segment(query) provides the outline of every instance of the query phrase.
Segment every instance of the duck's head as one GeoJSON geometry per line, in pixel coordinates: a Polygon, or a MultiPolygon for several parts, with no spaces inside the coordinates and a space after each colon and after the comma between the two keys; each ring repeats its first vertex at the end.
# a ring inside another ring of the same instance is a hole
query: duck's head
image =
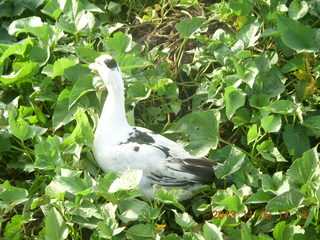
{"type": "Polygon", "coordinates": [[[123,90],[123,83],[120,69],[118,65],[114,59],[109,55],[102,55],[97,58],[96,58],[94,63],[89,64],[89,68],[98,72],[100,76],[109,90],[112,90],[109,88],[112,88],[118,90],[123,90]]]}

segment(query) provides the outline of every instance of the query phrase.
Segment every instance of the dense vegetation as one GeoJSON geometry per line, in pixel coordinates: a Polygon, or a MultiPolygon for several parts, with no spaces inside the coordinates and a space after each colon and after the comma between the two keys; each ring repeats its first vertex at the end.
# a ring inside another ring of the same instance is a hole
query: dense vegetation
{"type": "Polygon", "coordinates": [[[278,240],[299,239],[315,240],[320,238],[319,211],[320,189],[320,169],[317,151],[320,133],[319,57],[320,43],[320,4],[317,0],[301,1],[276,0],[272,1],[252,0],[209,1],[193,0],[126,0],[122,1],[80,0],[5,0],[0,2],[0,238],[9,240],[30,239],[218,239],[274,239],[278,240]],[[134,190],[140,180],[136,171],[127,171],[121,176],[114,173],[105,174],[98,167],[91,153],[93,134],[106,93],[101,81],[87,67],[102,52],[112,54],[121,67],[127,88],[126,102],[128,117],[131,123],[148,128],[180,142],[195,156],[205,156],[222,164],[215,173],[221,178],[231,175],[235,184],[226,189],[217,189],[213,186],[206,186],[200,189],[190,201],[177,202],[178,191],[158,190],[154,201],[144,202],[134,190]]]}

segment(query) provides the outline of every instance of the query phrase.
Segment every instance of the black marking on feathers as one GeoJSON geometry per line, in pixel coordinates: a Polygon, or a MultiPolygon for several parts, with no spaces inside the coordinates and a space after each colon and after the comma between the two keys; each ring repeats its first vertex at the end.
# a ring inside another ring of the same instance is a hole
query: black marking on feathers
{"type": "Polygon", "coordinates": [[[113,69],[119,68],[118,67],[118,66],[115,60],[113,58],[111,59],[106,59],[104,62],[108,68],[113,69]]]}
{"type": "Polygon", "coordinates": [[[134,132],[130,133],[129,136],[130,136],[128,140],[124,143],[134,143],[141,144],[152,145],[150,144],[155,143],[155,140],[150,136],[147,133],[143,132],[140,131],[135,128],[134,127],[134,132]]]}

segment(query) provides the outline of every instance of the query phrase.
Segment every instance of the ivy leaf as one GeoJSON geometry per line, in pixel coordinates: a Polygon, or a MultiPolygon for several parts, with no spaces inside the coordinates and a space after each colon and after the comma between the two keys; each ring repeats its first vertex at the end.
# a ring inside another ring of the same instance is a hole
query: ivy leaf
{"type": "Polygon", "coordinates": [[[191,38],[196,31],[201,27],[204,21],[204,19],[200,18],[188,18],[184,19],[180,22],[175,25],[175,26],[177,30],[180,34],[180,38],[191,38]]]}
{"type": "Polygon", "coordinates": [[[237,109],[243,106],[244,106],[246,94],[240,89],[237,89],[232,86],[230,86],[225,89],[225,94],[224,98],[226,103],[226,114],[229,119],[233,116],[237,109]]]}

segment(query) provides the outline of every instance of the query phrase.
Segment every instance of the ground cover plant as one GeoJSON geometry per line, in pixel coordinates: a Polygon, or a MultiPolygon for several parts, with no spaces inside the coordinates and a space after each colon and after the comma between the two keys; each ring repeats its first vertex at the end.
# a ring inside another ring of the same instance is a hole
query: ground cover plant
{"type": "Polygon", "coordinates": [[[9,240],[28,239],[264,239],[320,239],[319,217],[320,177],[318,147],[320,132],[319,58],[320,42],[320,5],[318,1],[278,0],[273,1],[247,0],[215,1],[185,0],[126,0],[122,1],[78,0],[33,0],[17,1],[5,0],[0,3],[0,238],[9,240]],[[126,100],[127,114],[130,122],[153,130],[181,143],[195,156],[205,156],[222,164],[215,173],[220,177],[232,176],[235,184],[225,189],[217,189],[213,186],[203,186],[189,201],[177,202],[178,191],[157,190],[154,201],[143,201],[135,190],[140,179],[137,171],[127,171],[122,175],[114,173],[103,174],[97,165],[91,153],[93,134],[106,93],[102,84],[88,68],[88,64],[103,52],[114,56],[123,71],[127,91],[126,100]]]}

